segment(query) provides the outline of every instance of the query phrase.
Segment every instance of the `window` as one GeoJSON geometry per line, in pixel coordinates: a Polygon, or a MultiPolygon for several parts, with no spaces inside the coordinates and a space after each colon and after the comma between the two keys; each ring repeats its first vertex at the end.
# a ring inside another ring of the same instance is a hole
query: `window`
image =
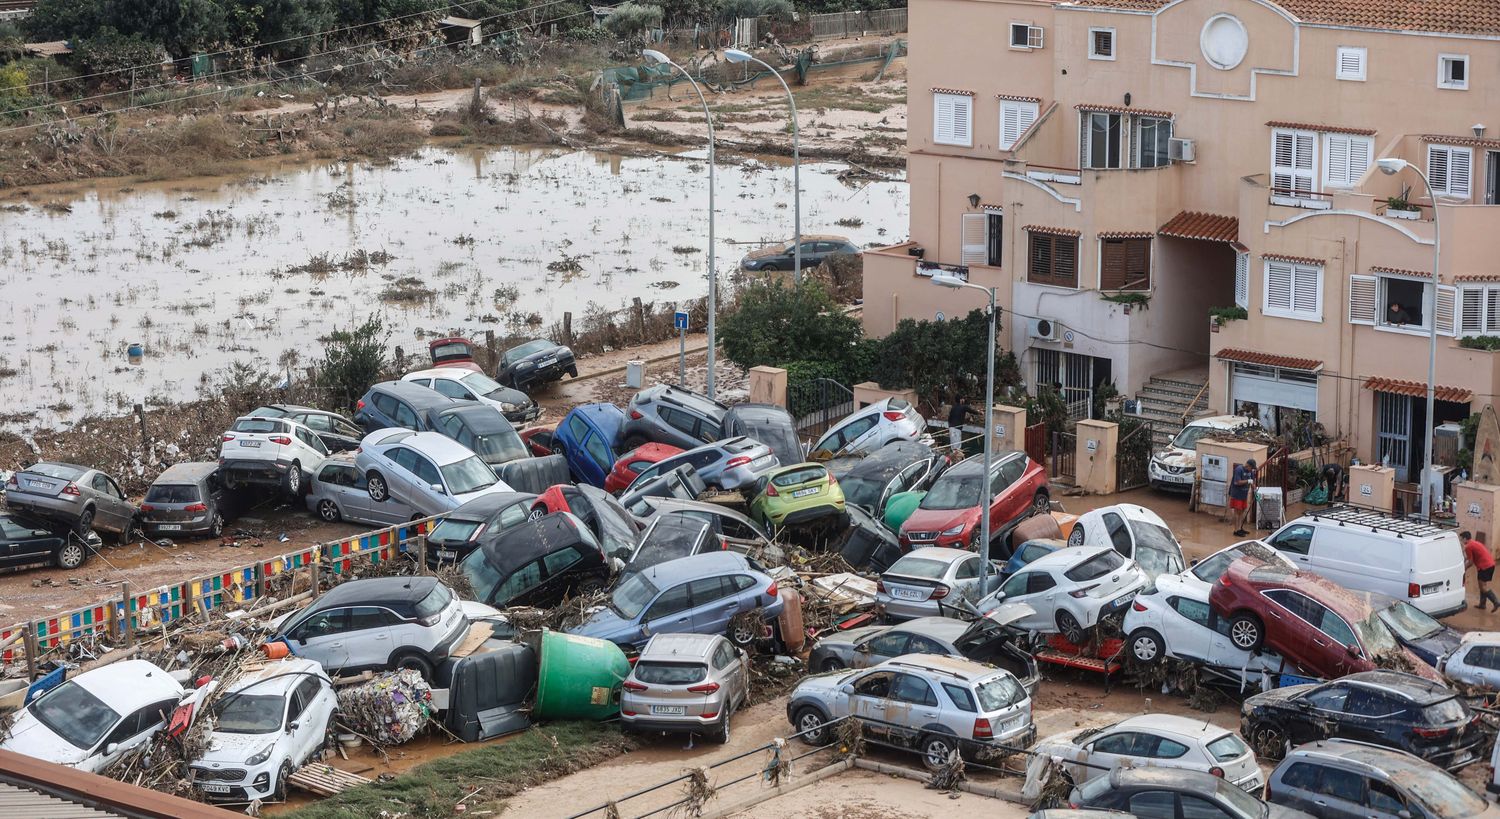
{"type": "Polygon", "coordinates": [[[1100,239],[1100,290],[1150,290],[1151,238],[1131,238],[1127,239],[1100,239]]]}
{"type": "Polygon", "coordinates": [[[339,608],[317,613],[294,628],[289,636],[298,641],[303,642],[313,639],[340,633],[347,629],[349,618],[349,608],[339,608]]]}
{"type": "Polygon", "coordinates": [[[1115,60],[1115,30],[1111,28],[1090,28],[1089,33],[1089,59],[1096,60],[1115,60]]]}
{"type": "Polygon", "coordinates": [[[667,617],[687,610],[690,606],[690,600],[688,584],[684,583],[674,587],[663,593],[652,605],[643,619],[649,621],[667,617]]]}
{"type": "Polygon", "coordinates": [[[394,421],[397,426],[412,429],[417,429],[417,419],[413,410],[403,403],[397,402],[395,406],[394,421]]]}
{"type": "Polygon", "coordinates": [[[541,564],[537,561],[532,561],[515,570],[494,593],[491,603],[498,606],[504,606],[516,597],[540,584],[542,579],[542,573],[541,564]]]}
{"type": "Polygon", "coordinates": [[[1186,794],[1180,795],[1182,819],[1233,819],[1232,815],[1219,806],[1202,798],[1186,794]]]}
{"type": "Polygon", "coordinates": [[[585,448],[590,458],[602,468],[608,469],[614,460],[608,446],[600,434],[595,433],[589,436],[585,443],[585,448]]]}
{"type": "Polygon", "coordinates": [[[1429,145],[1427,157],[1427,173],[1435,194],[1467,199],[1470,195],[1471,166],[1472,152],[1470,148],[1429,145]]]}
{"type": "Polygon", "coordinates": [[[1367,803],[1369,807],[1381,813],[1392,815],[1398,815],[1408,809],[1402,794],[1389,784],[1379,780],[1367,779],[1367,803]]]}
{"type": "Polygon", "coordinates": [[[1303,762],[1298,762],[1290,766],[1282,775],[1282,784],[1288,788],[1311,791],[1316,788],[1318,780],[1318,768],[1311,764],[1303,762]]]}
{"type": "Polygon", "coordinates": [[[1249,254],[1245,252],[1236,252],[1235,271],[1235,302],[1237,306],[1248,310],[1249,304],[1248,285],[1249,271],[1249,254]]]}
{"type": "Polygon", "coordinates": [[[910,638],[908,634],[899,632],[890,632],[875,638],[868,643],[869,648],[871,653],[883,657],[896,657],[906,653],[906,647],[910,638]]]}
{"type": "Polygon", "coordinates": [[[1492,669],[1500,669],[1500,646],[1487,645],[1473,646],[1463,658],[1463,663],[1477,667],[1492,669]]]}
{"type": "Polygon", "coordinates": [[[1331,712],[1342,713],[1344,709],[1344,704],[1349,694],[1349,689],[1339,685],[1330,685],[1310,692],[1302,698],[1316,709],[1331,712]]]}
{"type": "Polygon", "coordinates": [[[1138,733],[1126,731],[1109,735],[1098,740],[1091,749],[1093,753],[1131,756],[1140,754],[1137,749],[1147,737],[1138,733]]]}
{"type": "Polygon", "coordinates": [[[1325,608],[1319,630],[1341,645],[1346,646],[1357,646],[1358,642],[1352,629],[1337,615],[1325,608]]]}
{"type": "Polygon", "coordinates": [[[1380,692],[1368,689],[1356,687],[1352,689],[1346,702],[1344,710],[1347,714],[1369,717],[1382,717],[1394,714],[1402,710],[1400,706],[1380,692]]]}
{"type": "Polygon", "coordinates": [[[1316,792],[1359,805],[1363,805],[1364,795],[1364,778],[1353,772],[1331,767],[1323,767],[1316,792]]]}
{"type": "Polygon", "coordinates": [[[1336,79],[1351,81],[1366,81],[1366,66],[1367,50],[1363,47],[1341,46],[1337,48],[1336,65],[1336,79]]]}
{"type": "Polygon", "coordinates": [[[590,429],[587,424],[580,415],[574,414],[567,419],[567,430],[575,442],[582,442],[590,429]]]}
{"type": "Polygon", "coordinates": [[[1210,619],[1210,609],[1208,604],[1203,601],[1174,596],[1168,598],[1168,602],[1177,613],[1189,620],[1201,626],[1207,627],[1210,619]]]}
{"type": "Polygon", "coordinates": [[[1321,320],[1321,292],[1322,266],[1267,259],[1265,263],[1264,294],[1262,311],[1264,315],[1315,321],[1321,320]]]}
{"type": "Polygon", "coordinates": [[[1138,116],[1133,119],[1133,138],[1135,167],[1144,168],[1164,167],[1169,164],[1169,143],[1173,133],[1172,120],[1164,118],[1138,116]]]}
{"type": "Polygon", "coordinates": [[[857,681],[854,687],[857,695],[883,699],[889,695],[895,675],[893,672],[882,671],[869,674],[857,681]]]}
{"type": "Polygon", "coordinates": [[[983,213],[964,213],[961,220],[962,235],[961,264],[966,265],[985,264],[988,260],[988,222],[987,215],[983,213]]]}
{"type": "Polygon", "coordinates": [[[973,713],[977,711],[973,696],[968,690],[960,686],[948,683],[942,683],[943,688],[955,706],[962,711],[973,713]]]}
{"type": "Polygon", "coordinates": [[[564,573],[571,567],[580,562],[581,556],[576,550],[569,548],[549,553],[543,557],[543,565],[549,578],[556,577],[564,573]]]}
{"type": "Polygon", "coordinates": [[[899,674],[896,678],[896,682],[891,697],[892,699],[917,705],[937,706],[937,699],[929,684],[924,680],[912,674],[899,674]]]}
{"type": "Polygon", "coordinates": [[[1011,22],[1010,27],[1010,48],[1027,49],[1038,49],[1043,47],[1044,41],[1044,32],[1043,28],[1022,22],[1011,22]]]}
{"type": "Polygon", "coordinates": [[[1460,314],[1460,330],[1465,335],[1500,335],[1500,286],[1478,286],[1463,288],[1459,294],[1461,307],[1460,314]]]}
{"type": "Polygon", "coordinates": [[[413,472],[424,484],[441,486],[443,483],[442,478],[437,467],[424,457],[419,456],[415,460],[413,472]]]}
{"type": "MultiPolygon", "coordinates": [[[[1166,791],[1146,791],[1132,794],[1129,801],[1129,813],[1141,819],[1176,819],[1176,798],[1174,793],[1166,791]]],[[[1100,777],[1107,782],[1109,777],[1100,777]]]]}
{"type": "Polygon", "coordinates": [[[955,575],[955,579],[973,579],[979,577],[979,570],[982,565],[982,560],[976,557],[966,560],[960,564],[955,575]]]}
{"type": "Polygon", "coordinates": [[[1468,55],[1440,54],[1438,64],[1438,88],[1462,90],[1468,89],[1468,55]]]}
{"type": "Polygon", "coordinates": [[[972,97],[968,95],[936,92],[933,96],[934,100],[934,142],[940,144],[964,146],[972,146],[972,97]]]}
{"type": "Polygon", "coordinates": [[[1291,198],[1310,198],[1315,189],[1317,136],[1314,132],[1277,129],[1273,131],[1272,177],[1273,197],[1291,198]]]}
{"type": "Polygon", "coordinates": [[[932,639],[919,635],[912,635],[911,640],[906,653],[946,655],[950,652],[941,644],[932,639]]]}
{"type": "Polygon", "coordinates": [[[1029,235],[1028,272],[1028,282],[1077,289],[1077,255],[1078,241],[1076,237],[1060,236],[1032,231],[1029,235]]]}
{"type": "Polygon", "coordinates": [[[300,420],[306,426],[314,431],[323,432],[334,432],[332,422],[327,416],[312,414],[301,416],[300,420]]]}
{"type": "Polygon", "coordinates": [[[660,407],[658,411],[661,418],[667,425],[689,435],[696,435],[696,419],[688,413],[667,407],[660,407]]]}
{"type": "Polygon", "coordinates": [[[1383,326],[1422,329],[1427,328],[1426,283],[1414,280],[1385,277],[1379,277],[1380,304],[1384,307],[1379,312],[1378,323],[1383,326]]]}
{"type": "Polygon", "coordinates": [[[349,619],[347,629],[353,631],[387,627],[393,625],[395,621],[394,615],[386,609],[372,606],[358,606],[350,609],[349,619]]]}
{"type": "Polygon", "coordinates": [[[1330,133],[1324,135],[1325,168],[1324,181],[1325,187],[1353,187],[1370,167],[1373,154],[1373,137],[1330,133]]]}
{"type": "Polygon", "coordinates": [[[1082,167],[1086,168],[1099,169],[1121,168],[1122,116],[1114,113],[1086,111],[1082,113],[1084,144],[1082,167]]]}
{"type": "Polygon", "coordinates": [[[433,388],[439,393],[447,397],[460,400],[474,400],[474,396],[462,385],[455,381],[447,379],[436,379],[434,383],[433,388]]]}
{"type": "Polygon", "coordinates": [[[1010,151],[1019,139],[1036,120],[1039,114],[1039,104],[1034,102],[1010,100],[1002,100],[1000,104],[1000,130],[999,149],[1010,151]]]}
{"type": "Polygon", "coordinates": [[[690,589],[694,606],[703,606],[726,597],[735,592],[732,582],[728,582],[727,578],[720,576],[691,580],[690,589]]]}

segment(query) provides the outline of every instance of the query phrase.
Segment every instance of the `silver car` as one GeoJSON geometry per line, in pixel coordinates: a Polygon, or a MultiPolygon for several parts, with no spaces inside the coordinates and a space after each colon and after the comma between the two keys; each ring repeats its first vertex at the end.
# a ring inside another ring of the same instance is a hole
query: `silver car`
{"type": "MultiPolygon", "coordinates": [[[[976,604],[980,597],[979,581],[982,558],[973,552],[943,547],[924,547],[913,550],[899,560],[882,574],[877,585],[876,603],[887,621],[946,615],[954,609],[963,609],[976,604]]],[[[991,576],[997,576],[1001,566],[992,560],[991,576]]]]}
{"type": "Polygon", "coordinates": [[[874,452],[888,443],[898,440],[918,441],[923,439],[926,421],[908,401],[893,396],[857,410],[836,424],[808,449],[809,457],[815,460],[856,453],[874,452]]]}
{"type": "Polygon", "coordinates": [[[464,503],[486,494],[512,491],[477,454],[462,445],[436,432],[417,432],[401,428],[388,428],[375,431],[363,439],[356,455],[356,465],[365,475],[369,498],[377,504],[398,501],[414,509],[417,517],[432,516],[453,510],[464,503]]]}
{"type": "Polygon", "coordinates": [[[740,435],[701,446],[662,460],[643,469],[621,496],[628,496],[635,489],[655,477],[685,464],[693,467],[706,485],[725,490],[733,490],[754,485],[760,476],[782,465],[767,445],[740,435]]]}
{"type": "Polygon", "coordinates": [[[865,732],[885,742],[910,748],[919,753],[925,766],[935,769],[945,765],[955,751],[981,760],[1006,755],[1009,748],[1025,747],[1033,741],[1036,731],[1032,718],[1032,701],[1022,684],[1008,671],[957,657],[910,654],[887,661],[869,669],[811,676],[799,683],[788,699],[787,715],[795,731],[809,744],[820,745],[833,740],[831,722],[850,716],[860,721],[865,732]]]}
{"type": "Polygon", "coordinates": [[[390,499],[382,503],[370,499],[366,474],[356,466],[353,454],[346,453],[328,457],[312,477],[306,503],[309,510],[328,522],[346,521],[377,526],[392,526],[406,523],[417,515],[416,511],[398,500],[390,499]]]}
{"type": "Polygon", "coordinates": [[[1022,682],[1028,693],[1034,695],[1040,679],[1038,667],[1033,655],[1017,645],[1025,637],[1024,633],[1008,627],[1010,623],[1027,616],[1032,609],[1024,604],[1015,604],[969,622],[946,617],[924,617],[893,626],[870,626],[828,633],[819,638],[808,659],[808,667],[820,673],[872,667],[899,656],[910,654],[956,656],[1007,669],[1022,682]]]}
{"type": "Polygon", "coordinates": [[[722,635],[684,634],[656,634],[649,640],[623,684],[621,699],[621,720],[626,728],[642,731],[707,733],[717,743],[724,744],[729,741],[733,713],[747,702],[749,689],[749,656],[722,635]]]}
{"type": "Polygon", "coordinates": [[[115,480],[101,471],[73,464],[54,462],[40,462],[11,476],[6,485],[6,501],[12,509],[71,526],[82,535],[93,529],[101,529],[118,533],[122,541],[127,540],[139,514],[138,507],[127,499],[115,480]]]}

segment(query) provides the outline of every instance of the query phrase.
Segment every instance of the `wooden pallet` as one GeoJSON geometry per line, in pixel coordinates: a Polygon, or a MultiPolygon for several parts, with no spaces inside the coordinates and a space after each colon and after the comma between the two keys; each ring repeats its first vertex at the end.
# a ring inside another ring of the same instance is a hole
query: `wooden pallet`
{"type": "Polygon", "coordinates": [[[350,788],[371,783],[371,779],[335,768],[325,763],[313,763],[296,770],[288,779],[288,784],[308,792],[321,796],[329,796],[336,795],[350,788]]]}

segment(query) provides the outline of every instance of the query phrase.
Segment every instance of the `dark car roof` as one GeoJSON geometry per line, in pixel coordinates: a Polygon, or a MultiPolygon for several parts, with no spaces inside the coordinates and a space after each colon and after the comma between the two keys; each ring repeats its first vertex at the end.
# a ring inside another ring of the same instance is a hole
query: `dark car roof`
{"type": "Polygon", "coordinates": [[[538,496],[525,492],[500,492],[481,496],[461,505],[448,514],[450,518],[473,520],[486,520],[495,514],[518,503],[533,503],[538,496]]]}
{"type": "Polygon", "coordinates": [[[656,587],[663,590],[689,580],[751,569],[744,556],[734,551],[711,551],[663,562],[640,572],[656,587]]]}
{"type": "Polygon", "coordinates": [[[220,466],[215,462],[184,462],[171,465],[153,480],[153,485],[166,484],[177,482],[194,482],[209,477],[217,471],[220,466]]]}
{"type": "Polygon", "coordinates": [[[473,432],[480,435],[491,434],[513,429],[513,425],[507,420],[501,412],[492,405],[465,401],[455,406],[444,409],[437,414],[441,417],[457,416],[464,420],[473,432]]]}
{"type": "Polygon", "coordinates": [[[304,615],[345,605],[375,603],[416,603],[425,598],[438,584],[438,579],[428,576],[400,576],[357,580],[345,582],[324,593],[303,611],[304,615]]]}
{"type": "Polygon", "coordinates": [[[726,418],[736,418],[742,421],[791,421],[791,416],[787,410],[777,405],[751,402],[747,402],[730,406],[725,413],[726,418]]]}
{"type": "Polygon", "coordinates": [[[507,577],[520,567],[537,558],[585,542],[579,533],[584,527],[582,521],[568,512],[555,512],[534,520],[529,520],[506,530],[492,541],[483,544],[477,552],[502,577],[507,577]]]}
{"type": "Polygon", "coordinates": [[[378,391],[388,393],[420,409],[441,410],[458,403],[453,399],[445,396],[435,390],[411,382],[399,381],[386,381],[371,386],[371,392],[378,391]]]}
{"type": "Polygon", "coordinates": [[[1391,773],[1398,767],[1414,770],[1426,775],[1430,770],[1430,763],[1401,750],[1377,746],[1362,742],[1328,739],[1305,744],[1293,750],[1293,757],[1305,753],[1311,753],[1348,759],[1366,764],[1376,769],[1391,773]]]}
{"type": "Polygon", "coordinates": [[[721,413],[727,410],[726,406],[705,395],[670,384],[660,384],[640,391],[629,400],[631,404],[662,401],[667,401],[705,411],[716,411],[721,413]]]}
{"type": "MultiPolygon", "coordinates": [[[[846,476],[862,478],[889,479],[914,462],[931,458],[934,453],[930,446],[913,441],[899,440],[888,444],[862,457],[840,457],[828,463],[830,471],[840,478],[846,476]]],[[[982,458],[978,458],[980,463],[982,468],[982,458]]]]}
{"type": "Polygon", "coordinates": [[[1454,691],[1441,683],[1408,673],[1386,670],[1371,670],[1343,676],[1337,681],[1384,689],[1423,705],[1450,699],[1457,695],[1454,691]]]}

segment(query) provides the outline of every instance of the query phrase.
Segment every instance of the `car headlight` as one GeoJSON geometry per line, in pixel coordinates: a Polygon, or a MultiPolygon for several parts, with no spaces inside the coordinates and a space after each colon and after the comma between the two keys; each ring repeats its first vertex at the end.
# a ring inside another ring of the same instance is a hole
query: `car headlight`
{"type": "Polygon", "coordinates": [[[961,534],[966,527],[966,524],[961,523],[946,530],[942,530],[940,534],[944,536],[955,536],[961,534]]]}
{"type": "Polygon", "coordinates": [[[503,412],[513,412],[522,408],[519,405],[507,402],[502,402],[500,406],[503,412]]]}
{"type": "Polygon", "coordinates": [[[518,363],[517,368],[520,369],[534,368],[535,365],[534,362],[528,361],[522,361],[518,363]]]}
{"type": "Polygon", "coordinates": [[[246,760],[246,765],[253,766],[265,763],[270,757],[275,748],[275,743],[273,742],[246,760]]]}

